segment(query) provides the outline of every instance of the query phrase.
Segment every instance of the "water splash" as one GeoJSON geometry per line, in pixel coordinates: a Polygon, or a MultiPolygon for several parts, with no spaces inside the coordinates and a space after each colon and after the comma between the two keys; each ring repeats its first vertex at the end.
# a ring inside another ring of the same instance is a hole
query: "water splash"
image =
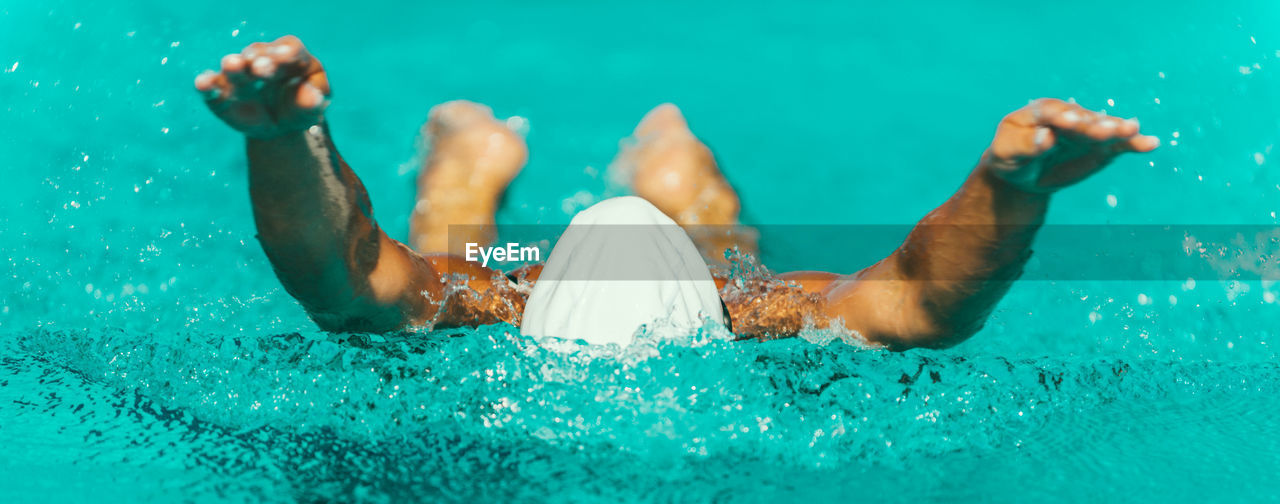
{"type": "Polygon", "coordinates": [[[605,495],[629,495],[654,481],[700,481],[707,492],[744,492],[734,468],[775,471],[765,480],[780,484],[785,475],[813,477],[852,463],[885,471],[914,471],[918,461],[958,454],[1030,450],[1028,456],[1048,456],[1074,435],[1070,430],[1046,439],[1040,432],[1084,412],[1142,407],[1154,400],[1195,407],[1205,400],[1229,397],[1265,397],[1280,391],[1280,368],[1273,364],[1224,366],[1205,363],[1037,360],[949,356],[937,353],[900,354],[838,346],[818,347],[797,339],[757,343],[734,342],[714,328],[682,340],[665,337],[642,338],[643,358],[627,358],[637,351],[582,345],[576,352],[520,337],[512,327],[499,326],[444,334],[392,336],[362,348],[338,342],[323,334],[295,334],[257,338],[189,333],[162,338],[119,331],[43,331],[17,339],[21,357],[7,357],[3,370],[5,383],[42,376],[85,383],[56,385],[57,395],[24,398],[24,407],[56,412],[88,406],[95,420],[74,428],[103,449],[86,456],[126,456],[104,447],[135,435],[136,430],[91,434],[111,427],[103,418],[122,413],[154,430],[136,450],[163,450],[163,438],[186,437],[185,462],[237,476],[218,485],[269,488],[285,484],[295,497],[371,496],[423,498],[437,493],[532,496],[534,491],[598,491],[605,495]],[[59,396],[100,394],[75,401],[59,396]]]}

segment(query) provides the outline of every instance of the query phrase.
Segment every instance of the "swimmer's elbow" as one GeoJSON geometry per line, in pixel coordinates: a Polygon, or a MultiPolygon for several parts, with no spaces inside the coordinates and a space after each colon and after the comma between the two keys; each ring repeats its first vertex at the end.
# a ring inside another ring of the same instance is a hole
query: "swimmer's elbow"
{"type": "Polygon", "coordinates": [[[308,309],[308,314],[321,330],[333,333],[367,333],[378,334],[392,332],[406,327],[406,320],[403,314],[394,309],[387,307],[368,305],[341,311],[321,311],[308,309]]]}
{"type": "Polygon", "coordinates": [[[943,349],[952,347],[967,339],[970,335],[948,332],[934,332],[930,333],[898,334],[888,334],[874,335],[867,340],[892,351],[904,351],[918,348],[943,349]]]}
{"type": "Polygon", "coordinates": [[[904,351],[916,348],[942,349],[954,346],[966,340],[978,332],[985,323],[985,318],[975,322],[964,322],[919,314],[914,314],[889,327],[882,327],[861,332],[868,343],[881,346],[892,351],[904,351]]]}

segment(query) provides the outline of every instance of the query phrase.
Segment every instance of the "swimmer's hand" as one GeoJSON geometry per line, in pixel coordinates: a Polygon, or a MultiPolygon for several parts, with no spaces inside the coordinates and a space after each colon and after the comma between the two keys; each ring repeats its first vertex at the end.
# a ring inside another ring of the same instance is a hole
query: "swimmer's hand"
{"type": "Polygon", "coordinates": [[[1090,111],[1071,103],[1046,98],[1038,100],[1006,116],[998,127],[995,138],[983,158],[982,166],[998,177],[1025,191],[1048,193],[1076,183],[1101,170],[1115,157],[1126,152],[1149,152],[1159,146],[1159,138],[1140,134],[1137,120],[1121,119],[1090,111]]]}
{"type": "Polygon", "coordinates": [[[289,35],[268,43],[260,42],[251,44],[238,54],[228,54],[221,59],[221,71],[208,70],[196,77],[195,86],[203,95],[209,108],[231,127],[252,138],[270,138],[291,132],[304,130],[321,122],[324,110],[329,102],[329,85],[321,64],[307,51],[298,38],[289,35]]]}

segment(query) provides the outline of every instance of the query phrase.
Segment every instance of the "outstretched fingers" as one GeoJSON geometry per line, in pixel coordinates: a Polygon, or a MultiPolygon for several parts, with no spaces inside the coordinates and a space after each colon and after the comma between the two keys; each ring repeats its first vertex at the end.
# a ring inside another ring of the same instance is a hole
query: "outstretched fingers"
{"type": "MultiPolygon", "coordinates": [[[[1076,104],[1054,99],[1041,99],[1032,103],[1028,108],[1037,126],[1054,128],[1058,134],[1078,137],[1096,142],[1144,138],[1158,142],[1154,137],[1139,136],[1140,125],[1135,118],[1123,119],[1086,109],[1076,104]]],[[[1145,146],[1152,142],[1144,140],[1135,143],[1136,146],[1145,146]]]]}
{"type": "Polygon", "coordinates": [[[1109,116],[1104,113],[1091,111],[1073,103],[1047,98],[1037,100],[1007,116],[1002,122],[1000,141],[993,145],[995,155],[1008,159],[1019,159],[1036,157],[1043,154],[1067,138],[1078,143],[1097,145],[1103,152],[1117,154],[1128,152],[1147,152],[1159,146],[1158,138],[1139,134],[1140,126],[1136,119],[1123,119],[1109,116]]]}
{"type": "Polygon", "coordinates": [[[1143,153],[1151,151],[1159,147],[1161,143],[1158,137],[1146,135],[1135,135],[1113,144],[1113,149],[1117,154],[1127,152],[1143,153]]]}

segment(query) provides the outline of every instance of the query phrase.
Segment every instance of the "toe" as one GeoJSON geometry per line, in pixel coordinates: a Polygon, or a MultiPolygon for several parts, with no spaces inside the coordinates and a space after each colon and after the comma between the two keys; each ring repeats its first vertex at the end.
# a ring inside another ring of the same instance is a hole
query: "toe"
{"type": "Polygon", "coordinates": [[[652,109],[641,119],[634,132],[634,136],[641,137],[660,132],[676,130],[684,130],[688,128],[687,121],[678,107],[671,103],[664,103],[652,109]]]}
{"type": "Polygon", "coordinates": [[[455,100],[434,106],[429,112],[427,128],[430,135],[442,135],[449,131],[460,129],[467,125],[479,120],[494,120],[492,110],[486,106],[465,100],[455,100]]]}

